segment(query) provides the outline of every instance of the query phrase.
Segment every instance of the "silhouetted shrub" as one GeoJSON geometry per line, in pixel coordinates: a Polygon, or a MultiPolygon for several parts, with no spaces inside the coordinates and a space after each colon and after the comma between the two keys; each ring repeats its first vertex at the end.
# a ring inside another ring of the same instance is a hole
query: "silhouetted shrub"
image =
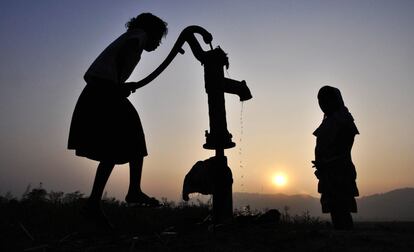
{"type": "Polygon", "coordinates": [[[59,191],[59,192],[50,191],[48,194],[48,198],[51,203],[54,204],[62,204],[63,200],[64,193],[59,191]]]}
{"type": "Polygon", "coordinates": [[[40,182],[39,187],[31,189],[30,191],[30,184],[27,188],[25,192],[22,197],[22,201],[32,203],[40,203],[48,201],[48,194],[46,190],[42,188],[42,182],[41,184],[40,182]]]}

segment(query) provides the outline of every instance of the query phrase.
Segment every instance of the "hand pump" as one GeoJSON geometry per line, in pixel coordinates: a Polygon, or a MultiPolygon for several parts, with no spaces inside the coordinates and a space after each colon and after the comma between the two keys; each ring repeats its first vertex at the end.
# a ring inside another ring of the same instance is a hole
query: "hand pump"
{"type": "Polygon", "coordinates": [[[186,176],[184,181],[183,192],[183,199],[188,200],[188,194],[194,192],[213,195],[213,223],[221,223],[232,218],[233,213],[232,194],[232,186],[233,180],[231,171],[227,164],[227,158],[224,154],[224,149],[236,147],[227,128],[224,93],[229,93],[238,95],[241,102],[252,98],[250,91],[245,81],[238,81],[224,77],[224,67],[229,68],[228,58],[225,52],[219,47],[213,49],[211,44],[212,38],[211,34],[203,28],[199,26],[189,26],[182,31],[168,56],[155,71],[142,80],[132,85],[136,86],[136,88],[143,86],[155,79],[171,62],[178,53],[185,53],[181,47],[187,41],[194,55],[201,63],[204,67],[204,71],[205,89],[208,96],[209,118],[210,131],[205,131],[206,142],[202,147],[206,149],[215,150],[215,156],[203,161],[197,162],[186,176]],[[210,50],[204,51],[195,37],[195,33],[200,34],[203,38],[204,42],[210,45],[210,50]]]}

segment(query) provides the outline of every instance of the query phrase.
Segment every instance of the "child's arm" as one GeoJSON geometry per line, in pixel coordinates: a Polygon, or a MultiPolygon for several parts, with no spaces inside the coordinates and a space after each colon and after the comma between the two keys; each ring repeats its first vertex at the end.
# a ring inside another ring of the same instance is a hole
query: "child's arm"
{"type": "Polygon", "coordinates": [[[212,47],[211,43],[213,38],[211,34],[203,28],[199,26],[189,26],[184,29],[180,34],[178,38],[170,52],[163,62],[151,73],[143,79],[137,82],[130,82],[131,92],[135,92],[135,90],[142,87],[146,85],[155,79],[160,73],[164,71],[167,66],[171,63],[175,56],[179,53],[184,55],[184,50],[181,48],[186,41],[189,45],[195,57],[201,62],[203,62],[202,55],[203,50],[202,49],[194,35],[195,33],[202,35],[204,42],[210,44],[211,49],[212,47]]]}

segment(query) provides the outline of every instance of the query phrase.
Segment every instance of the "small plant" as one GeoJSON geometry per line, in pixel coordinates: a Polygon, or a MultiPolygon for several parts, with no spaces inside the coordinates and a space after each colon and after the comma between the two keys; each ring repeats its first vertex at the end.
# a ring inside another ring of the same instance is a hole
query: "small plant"
{"type": "Polygon", "coordinates": [[[62,203],[67,204],[71,204],[76,202],[83,198],[84,194],[77,190],[77,191],[70,193],[66,193],[63,198],[62,201],[62,203]]]}
{"type": "Polygon", "coordinates": [[[162,197],[161,200],[161,204],[163,208],[174,208],[176,207],[176,203],[173,201],[169,201],[168,198],[164,197],[162,197]]]}
{"type": "Polygon", "coordinates": [[[291,221],[291,217],[289,213],[290,207],[288,206],[284,206],[282,215],[281,216],[281,221],[284,223],[290,223],[291,221]]]}
{"type": "Polygon", "coordinates": [[[64,193],[59,191],[60,192],[50,191],[48,194],[49,201],[53,204],[62,204],[64,195],[64,193]]]}

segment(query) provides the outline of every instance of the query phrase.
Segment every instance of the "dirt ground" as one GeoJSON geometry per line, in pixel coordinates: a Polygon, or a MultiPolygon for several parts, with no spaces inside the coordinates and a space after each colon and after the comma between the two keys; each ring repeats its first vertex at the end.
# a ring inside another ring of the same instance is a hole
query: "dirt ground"
{"type": "Polygon", "coordinates": [[[282,224],[274,225],[251,223],[234,223],[216,227],[198,224],[167,228],[166,231],[150,233],[128,233],[121,230],[113,231],[106,231],[87,229],[72,232],[58,239],[35,241],[30,239],[23,229],[18,239],[2,241],[4,251],[414,251],[414,223],[356,223],[354,231],[335,231],[328,224],[316,227],[305,225],[282,224]]]}
{"type": "Polygon", "coordinates": [[[328,222],[305,214],[301,216],[291,216],[287,213],[279,214],[278,218],[270,218],[265,214],[252,211],[235,212],[233,220],[227,224],[214,226],[206,217],[210,215],[210,205],[177,205],[167,202],[160,208],[132,208],[116,201],[110,201],[104,204],[104,210],[115,228],[109,229],[82,215],[83,199],[76,199],[66,203],[57,203],[50,200],[11,200],[0,202],[0,251],[129,251],[293,251],[410,251],[414,251],[414,222],[356,222],[353,231],[335,231],[328,222]]]}

